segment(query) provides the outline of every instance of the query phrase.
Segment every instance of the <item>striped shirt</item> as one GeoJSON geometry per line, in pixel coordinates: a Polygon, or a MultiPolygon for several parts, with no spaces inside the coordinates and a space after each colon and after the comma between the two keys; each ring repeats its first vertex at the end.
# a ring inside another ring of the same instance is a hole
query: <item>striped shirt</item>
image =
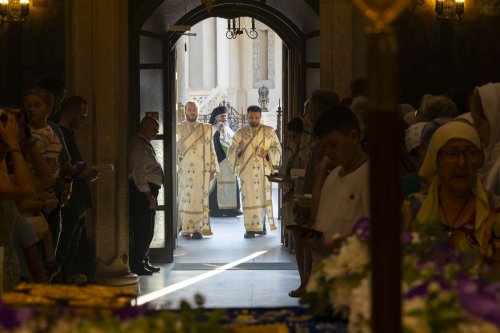
{"type": "MultiPolygon", "coordinates": [[[[47,125],[46,127],[39,129],[32,129],[32,136],[36,141],[37,147],[45,159],[54,159],[57,161],[62,148],[62,145],[59,139],[56,135],[51,127],[47,125]]],[[[59,173],[59,169],[53,171],[55,176],[59,173]]]]}

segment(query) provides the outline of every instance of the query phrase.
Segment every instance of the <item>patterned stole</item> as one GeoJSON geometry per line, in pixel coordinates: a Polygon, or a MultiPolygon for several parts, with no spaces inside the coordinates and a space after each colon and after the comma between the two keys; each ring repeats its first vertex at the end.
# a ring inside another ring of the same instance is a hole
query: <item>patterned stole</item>
{"type": "MultiPolygon", "coordinates": [[[[264,141],[265,137],[263,134],[263,126],[261,126],[248,143],[243,150],[242,149],[241,155],[244,160],[240,169],[239,170],[239,174],[241,174],[247,165],[249,163],[255,152],[255,150],[248,153],[247,154],[248,148],[250,148],[255,149],[261,145],[264,141]],[[259,140],[258,136],[263,136],[260,140],[257,145],[253,145],[253,142],[259,140]]],[[[253,128],[252,129],[252,133],[254,133],[253,128]]]]}
{"type": "Polygon", "coordinates": [[[184,152],[181,153],[184,155],[204,136],[203,126],[201,123],[197,123],[196,129],[192,131],[184,141],[184,146],[187,147],[184,152]]]}

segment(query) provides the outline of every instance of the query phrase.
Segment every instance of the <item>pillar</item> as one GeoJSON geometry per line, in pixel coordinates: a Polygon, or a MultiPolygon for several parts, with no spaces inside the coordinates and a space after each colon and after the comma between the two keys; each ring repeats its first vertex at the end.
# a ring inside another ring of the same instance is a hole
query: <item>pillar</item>
{"type": "Polygon", "coordinates": [[[363,28],[364,22],[360,15],[357,13],[351,0],[320,0],[320,87],[323,89],[332,89],[338,92],[341,97],[350,95],[350,91],[349,86],[352,79],[356,77],[362,76],[365,71],[364,56],[366,49],[366,43],[363,28]]]}
{"type": "Polygon", "coordinates": [[[127,148],[129,136],[128,129],[128,3],[120,0],[75,0],[66,2],[66,51],[66,80],[68,93],[80,95],[89,101],[89,113],[86,125],[77,131],[77,135],[82,154],[89,163],[95,165],[113,163],[114,170],[108,169],[102,172],[100,178],[92,185],[93,197],[93,210],[88,212],[88,235],[95,240],[97,257],[97,282],[102,284],[124,286],[138,289],[138,276],[130,273],[128,265],[128,186],[127,148]]]}

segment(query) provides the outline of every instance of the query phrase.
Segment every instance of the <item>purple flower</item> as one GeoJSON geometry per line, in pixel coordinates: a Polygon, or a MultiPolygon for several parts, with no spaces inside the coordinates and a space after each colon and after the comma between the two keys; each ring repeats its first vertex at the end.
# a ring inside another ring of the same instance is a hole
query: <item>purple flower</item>
{"type": "Polygon", "coordinates": [[[428,257],[433,259],[434,262],[449,263],[458,262],[459,258],[452,244],[448,240],[444,240],[437,243],[429,248],[428,257]]]}
{"type": "Polygon", "coordinates": [[[354,235],[358,235],[361,239],[365,240],[369,239],[370,235],[370,219],[365,217],[360,219],[359,219],[353,227],[351,235],[356,234],[354,235]]]}
{"type": "Polygon", "coordinates": [[[413,288],[408,291],[405,297],[408,299],[410,299],[416,297],[421,296],[426,294],[428,285],[430,282],[428,281],[424,283],[413,288]]]}
{"type": "Polygon", "coordinates": [[[401,235],[401,243],[404,244],[411,244],[413,240],[413,235],[411,233],[405,232],[401,235]]]}
{"type": "Polygon", "coordinates": [[[487,286],[482,281],[476,281],[460,278],[457,284],[457,291],[462,307],[468,312],[492,323],[500,327],[500,310],[499,299],[500,287],[498,284],[487,286]],[[497,290],[491,290],[495,288],[497,290]]]}
{"type": "Polygon", "coordinates": [[[408,299],[415,297],[426,295],[429,284],[436,282],[439,284],[441,290],[448,290],[449,288],[448,284],[441,278],[437,277],[437,278],[429,280],[413,288],[408,291],[405,297],[408,299]]]}
{"type": "Polygon", "coordinates": [[[11,309],[6,305],[5,305],[0,298],[0,326],[7,329],[11,329],[15,328],[19,326],[24,322],[32,318],[33,316],[33,310],[29,309],[23,309],[17,310],[11,309]]]}
{"type": "Polygon", "coordinates": [[[131,304],[127,304],[127,306],[126,306],[115,311],[114,310],[114,315],[119,318],[123,320],[135,319],[136,318],[140,316],[145,314],[148,310],[147,306],[146,305],[138,306],[132,306],[131,304]]]}

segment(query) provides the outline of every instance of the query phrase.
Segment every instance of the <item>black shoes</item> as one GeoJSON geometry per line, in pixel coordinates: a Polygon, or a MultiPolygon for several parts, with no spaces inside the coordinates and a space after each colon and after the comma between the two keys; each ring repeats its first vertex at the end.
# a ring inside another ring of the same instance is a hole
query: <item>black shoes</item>
{"type": "Polygon", "coordinates": [[[157,267],[150,265],[147,261],[144,265],[144,267],[148,270],[149,270],[154,273],[156,273],[160,272],[160,268],[158,267],[157,267]]]}
{"type": "Polygon", "coordinates": [[[243,215],[243,213],[239,210],[234,210],[230,211],[214,212],[212,212],[210,213],[210,217],[218,218],[219,217],[235,217],[243,215]]]}
{"type": "Polygon", "coordinates": [[[255,235],[259,235],[263,236],[267,234],[266,226],[264,224],[262,231],[249,231],[245,232],[244,237],[246,239],[255,238],[255,235]]]}
{"type": "Polygon", "coordinates": [[[145,267],[144,266],[141,266],[137,267],[131,267],[131,272],[136,274],[140,276],[149,276],[153,274],[153,272],[145,267]]]}
{"type": "Polygon", "coordinates": [[[193,233],[191,237],[193,239],[198,240],[203,238],[203,235],[201,234],[202,233],[197,231],[193,233]]]}

